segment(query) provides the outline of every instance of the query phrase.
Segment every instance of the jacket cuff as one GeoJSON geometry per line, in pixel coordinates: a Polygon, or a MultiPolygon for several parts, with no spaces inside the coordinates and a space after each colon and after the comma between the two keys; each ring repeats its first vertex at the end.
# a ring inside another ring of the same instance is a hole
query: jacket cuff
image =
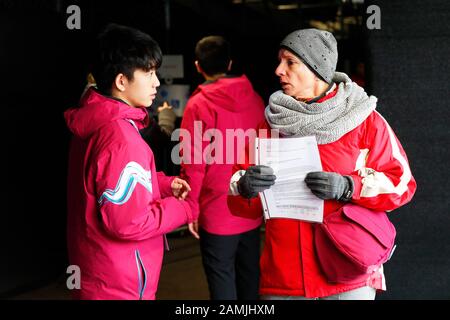
{"type": "Polygon", "coordinates": [[[238,190],[238,182],[243,175],[245,174],[245,170],[240,170],[236,172],[235,172],[231,178],[230,181],[228,195],[235,196],[240,195],[239,191],[238,190]]]}
{"type": "Polygon", "coordinates": [[[176,176],[167,176],[162,172],[157,172],[158,184],[160,190],[161,198],[163,198],[173,196],[171,185],[176,176]]]}
{"type": "Polygon", "coordinates": [[[200,212],[198,202],[195,202],[188,194],[188,196],[185,200],[185,201],[188,205],[190,207],[190,211],[194,221],[198,219],[199,217],[200,212]]]}
{"type": "Polygon", "coordinates": [[[361,191],[362,185],[362,177],[361,177],[358,175],[353,174],[348,176],[351,177],[353,181],[353,193],[350,200],[359,200],[360,198],[361,191]]]}
{"type": "Polygon", "coordinates": [[[193,215],[192,212],[190,205],[185,201],[184,200],[180,200],[181,205],[182,205],[186,215],[187,219],[187,223],[190,223],[197,220],[198,218],[193,215]]]}
{"type": "Polygon", "coordinates": [[[342,177],[347,180],[348,184],[348,188],[344,191],[344,193],[339,200],[345,202],[346,202],[350,201],[354,192],[354,184],[352,176],[346,175],[342,177]]]}

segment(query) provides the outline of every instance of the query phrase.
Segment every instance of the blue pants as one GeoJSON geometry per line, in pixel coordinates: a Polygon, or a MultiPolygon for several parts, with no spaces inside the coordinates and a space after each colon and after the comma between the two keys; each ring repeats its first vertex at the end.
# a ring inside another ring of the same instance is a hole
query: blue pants
{"type": "Polygon", "coordinates": [[[217,235],[209,233],[200,228],[200,245],[203,265],[207,279],[211,300],[258,300],[259,282],[260,235],[260,229],[258,228],[247,232],[235,235],[217,235]]]}

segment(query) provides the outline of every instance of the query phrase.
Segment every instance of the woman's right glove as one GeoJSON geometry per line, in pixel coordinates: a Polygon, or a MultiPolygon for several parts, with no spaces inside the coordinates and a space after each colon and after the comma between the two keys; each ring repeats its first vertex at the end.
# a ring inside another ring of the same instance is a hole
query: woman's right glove
{"type": "Polygon", "coordinates": [[[258,196],[258,193],[263,191],[269,188],[275,184],[276,177],[272,168],[267,166],[261,165],[256,165],[248,168],[243,176],[239,180],[237,184],[237,188],[240,195],[248,199],[253,198],[258,196]]]}

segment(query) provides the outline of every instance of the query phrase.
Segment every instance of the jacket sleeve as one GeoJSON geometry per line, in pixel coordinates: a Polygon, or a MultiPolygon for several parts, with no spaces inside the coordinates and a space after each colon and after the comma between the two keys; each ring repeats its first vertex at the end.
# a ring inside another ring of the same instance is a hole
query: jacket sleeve
{"type": "Polygon", "coordinates": [[[206,108],[202,108],[201,115],[197,104],[190,102],[186,107],[180,129],[181,166],[180,177],[188,182],[191,188],[186,200],[190,206],[194,217],[198,218],[200,212],[199,207],[199,200],[205,175],[207,165],[203,157],[203,152],[210,142],[208,141],[203,141],[203,136],[206,130],[215,127],[215,121],[214,114],[206,108]]]}
{"type": "Polygon", "coordinates": [[[403,148],[392,129],[386,121],[378,112],[373,112],[366,122],[363,147],[357,160],[355,170],[352,175],[355,184],[352,198],[352,202],[371,209],[389,211],[393,210],[409,202],[412,198],[416,189],[416,182],[411,172],[406,154],[403,148]]]}
{"type": "Polygon", "coordinates": [[[165,198],[168,197],[173,196],[171,185],[173,181],[175,178],[175,176],[166,176],[164,172],[160,170],[157,174],[158,183],[161,196],[161,198],[165,198]]]}
{"type": "Polygon", "coordinates": [[[232,172],[232,176],[230,180],[230,184],[229,191],[227,198],[227,204],[230,211],[233,215],[245,218],[254,219],[260,218],[263,214],[261,201],[259,197],[256,197],[251,199],[247,199],[239,195],[237,188],[237,184],[240,178],[245,172],[245,171],[249,166],[254,165],[254,161],[250,160],[250,144],[246,143],[245,149],[239,157],[238,163],[233,166],[232,172]]]}
{"type": "Polygon", "coordinates": [[[105,149],[99,158],[95,160],[95,168],[94,173],[96,186],[95,195],[99,212],[99,219],[104,229],[110,236],[122,240],[131,240],[138,241],[165,234],[192,220],[190,207],[184,202],[172,197],[160,199],[157,191],[152,188],[158,187],[158,183],[151,184],[153,179],[158,179],[157,175],[152,177],[152,170],[146,170],[145,163],[149,167],[148,160],[144,155],[131,146],[120,144],[112,144],[105,149]]]}

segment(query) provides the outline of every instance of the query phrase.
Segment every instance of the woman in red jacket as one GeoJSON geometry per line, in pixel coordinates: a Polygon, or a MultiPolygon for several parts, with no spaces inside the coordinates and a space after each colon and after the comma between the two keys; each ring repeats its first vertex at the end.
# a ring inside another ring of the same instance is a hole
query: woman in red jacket
{"type": "MultiPolygon", "coordinates": [[[[385,119],[375,110],[377,99],[368,95],[344,73],[335,72],[338,55],[336,41],[331,33],[314,29],[306,29],[292,32],[281,42],[278,56],[279,64],[275,72],[283,89],[272,94],[265,112],[266,121],[259,127],[269,129],[278,129],[281,138],[292,137],[315,136],[317,140],[323,171],[307,173],[305,180],[306,184],[316,196],[324,200],[324,216],[336,211],[348,202],[367,208],[383,211],[393,210],[410,201],[416,189],[416,183],[411,173],[406,155],[399,141],[385,119]]],[[[260,295],[265,299],[375,299],[376,290],[386,290],[382,264],[369,274],[365,280],[345,284],[328,282],[320,267],[315,251],[313,235],[314,224],[290,219],[269,219],[266,224],[266,239],[261,261],[260,295]]],[[[274,184],[276,178],[271,168],[252,165],[246,156],[246,163],[234,166],[234,174],[231,180],[228,201],[231,212],[236,215],[254,218],[261,216],[262,210],[257,194],[274,184]]]]}

